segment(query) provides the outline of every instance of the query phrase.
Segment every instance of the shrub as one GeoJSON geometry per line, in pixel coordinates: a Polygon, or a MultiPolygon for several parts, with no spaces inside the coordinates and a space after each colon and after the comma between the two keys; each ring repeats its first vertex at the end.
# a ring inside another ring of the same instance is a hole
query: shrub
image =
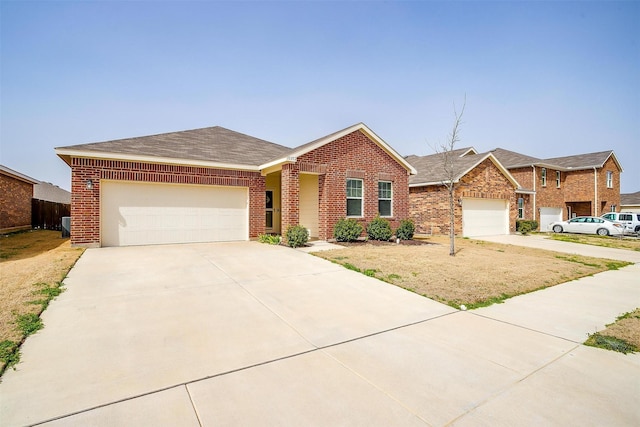
{"type": "Polygon", "coordinates": [[[369,238],[373,240],[387,241],[391,239],[392,235],[391,227],[389,221],[379,216],[376,216],[367,227],[367,233],[369,238]]]}
{"type": "Polygon", "coordinates": [[[304,227],[300,225],[296,225],[292,226],[289,226],[286,232],[287,245],[293,248],[304,246],[308,241],[309,237],[308,230],[304,227]]]}
{"type": "Polygon", "coordinates": [[[277,245],[279,244],[281,240],[280,236],[274,235],[265,234],[261,234],[260,236],[259,234],[258,240],[260,243],[264,243],[268,244],[277,245]]]}
{"type": "Polygon", "coordinates": [[[335,224],[334,229],[333,236],[337,241],[342,242],[347,242],[354,241],[358,239],[362,233],[363,229],[362,225],[358,223],[355,219],[350,219],[342,218],[335,224]]]}
{"type": "Polygon", "coordinates": [[[396,232],[396,237],[402,240],[410,240],[413,238],[415,231],[415,226],[412,220],[408,219],[405,219],[400,222],[400,224],[396,232]]]}
{"type": "Polygon", "coordinates": [[[538,222],[533,220],[520,220],[516,221],[516,230],[524,235],[528,234],[531,231],[537,230],[538,228],[538,222]]]}

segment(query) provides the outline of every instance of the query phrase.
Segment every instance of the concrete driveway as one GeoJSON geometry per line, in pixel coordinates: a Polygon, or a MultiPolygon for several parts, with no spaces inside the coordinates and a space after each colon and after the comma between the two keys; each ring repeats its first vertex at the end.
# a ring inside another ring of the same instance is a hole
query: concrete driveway
{"type": "MultiPolygon", "coordinates": [[[[17,369],[6,372],[0,385],[0,425],[7,426],[42,424],[49,426],[100,425],[198,426],[227,425],[489,425],[640,425],[639,389],[640,357],[584,347],[579,339],[513,322],[487,312],[462,312],[296,250],[250,242],[234,243],[95,249],[86,251],[65,281],[67,291],[57,298],[43,315],[45,329],[27,339],[17,369]]],[[[603,324],[614,320],[622,306],[638,307],[638,265],[624,270],[624,277],[604,278],[592,291],[609,298],[595,317],[603,324]]],[[[582,314],[590,311],[595,299],[583,300],[582,314]]],[[[558,296],[536,302],[543,306],[558,296]]]]}

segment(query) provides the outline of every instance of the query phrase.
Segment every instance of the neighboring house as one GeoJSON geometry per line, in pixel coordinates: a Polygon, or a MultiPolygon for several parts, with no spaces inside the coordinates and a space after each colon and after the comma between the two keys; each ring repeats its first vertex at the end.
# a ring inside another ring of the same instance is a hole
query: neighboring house
{"type": "Polygon", "coordinates": [[[49,183],[40,181],[34,186],[33,195],[34,199],[63,204],[70,205],[71,203],[71,193],[68,191],[63,189],[56,185],[49,183]]]}
{"type": "Polygon", "coordinates": [[[620,202],[620,207],[619,212],[636,212],[640,213],[640,191],[633,193],[621,194],[620,197],[621,201],[620,202]]]}
{"type": "MultiPolygon", "coordinates": [[[[515,230],[516,214],[516,193],[519,187],[517,182],[492,153],[479,154],[472,148],[463,148],[448,153],[454,173],[454,186],[455,234],[466,236],[476,236],[506,234],[515,230]]],[[[405,159],[417,169],[417,175],[411,176],[409,182],[410,216],[415,221],[417,234],[448,234],[450,227],[449,213],[450,209],[450,200],[449,191],[443,183],[449,181],[449,175],[445,169],[445,153],[424,156],[409,156],[405,159]]]]}
{"type": "Polygon", "coordinates": [[[379,213],[390,220],[394,227],[409,216],[408,199],[408,176],[416,172],[411,165],[364,124],[360,123],[293,149],[219,127],[215,127],[111,141],[56,148],[56,152],[72,169],[71,244],[93,247],[172,243],[246,240],[264,233],[284,233],[288,226],[298,224],[310,229],[310,236],[324,239],[332,237],[334,224],[341,218],[352,217],[363,223],[369,222],[379,213]]]}
{"type": "Polygon", "coordinates": [[[599,216],[603,213],[618,210],[620,205],[620,175],[623,170],[613,151],[608,151],[545,159],[539,159],[499,148],[492,151],[495,156],[509,171],[521,187],[518,193],[519,218],[539,221],[540,231],[549,231],[548,225],[553,222],[578,216],[599,216]]]}
{"type": "Polygon", "coordinates": [[[0,165],[0,232],[9,232],[22,230],[31,228],[31,207],[34,188],[34,185],[40,183],[37,180],[4,166],[0,165]]]}

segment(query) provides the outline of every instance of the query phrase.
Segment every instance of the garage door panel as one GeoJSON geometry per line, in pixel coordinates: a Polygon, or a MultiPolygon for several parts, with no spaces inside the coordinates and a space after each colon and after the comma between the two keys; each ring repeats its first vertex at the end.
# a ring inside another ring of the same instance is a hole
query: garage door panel
{"type": "Polygon", "coordinates": [[[102,182],[101,219],[102,246],[118,246],[219,241],[248,240],[248,189],[239,187],[227,187],[117,182],[102,182]]]}
{"type": "Polygon", "coordinates": [[[463,199],[462,211],[463,213],[463,236],[468,237],[508,234],[509,230],[509,225],[508,204],[506,200],[496,199],[463,199]]]}
{"type": "Polygon", "coordinates": [[[539,223],[540,231],[551,231],[550,224],[557,221],[562,221],[563,213],[563,208],[558,208],[540,207],[540,219],[539,223]]]}

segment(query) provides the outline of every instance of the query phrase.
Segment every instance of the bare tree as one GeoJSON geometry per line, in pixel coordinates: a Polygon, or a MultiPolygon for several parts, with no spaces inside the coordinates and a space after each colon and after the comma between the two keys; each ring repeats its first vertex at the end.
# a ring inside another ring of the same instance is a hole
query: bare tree
{"type": "Polygon", "coordinates": [[[450,256],[455,256],[455,191],[459,172],[456,167],[454,153],[455,146],[460,140],[460,130],[462,123],[462,118],[466,105],[466,95],[462,107],[459,114],[454,102],[454,114],[455,118],[452,130],[448,136],[447,141],[434,148],[437,154],[442,155],[442,160],[443,178],[442,183],[448,191],[449,201],[449,219],[450,227],[449,231],[450,243],[450,256]]]}

